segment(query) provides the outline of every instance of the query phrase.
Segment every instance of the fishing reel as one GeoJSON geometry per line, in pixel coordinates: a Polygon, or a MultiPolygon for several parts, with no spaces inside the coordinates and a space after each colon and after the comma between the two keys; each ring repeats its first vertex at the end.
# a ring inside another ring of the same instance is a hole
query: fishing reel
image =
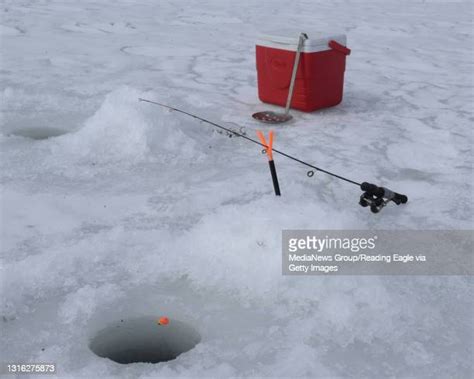
{"type": "Polygon", "coordinates": [[[408,200],[407,196],[392,191],[386,188],[377,186],[366,182],[363,182],[360,186],[361,190],[365,192],[360,196],[359,204],[363,207],[370,207],[372,213],[378,213],[391,201],[398,205],[405,204],[408,200]]]}

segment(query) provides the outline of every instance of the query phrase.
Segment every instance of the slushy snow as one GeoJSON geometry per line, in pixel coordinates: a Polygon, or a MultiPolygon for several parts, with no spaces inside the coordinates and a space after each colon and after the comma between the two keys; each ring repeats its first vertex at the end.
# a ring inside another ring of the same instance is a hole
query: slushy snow
{"type": "Polygon", "coordinates": [[[468,378],[473,375],[472,277],[294,277],[281,275],[281,233],[282,229],[472,229],[472,76],[472,3],[314,2],[128,1],[2,1],[1,13],[0,161],[1,183],[1,304],[2,362],[56,362],[59,377],[269,377],[468,378]],[[311,114],[294,111],[295,123],[274,127],[276,148],[355,180],[380,183],[409,196],[409,204],[388,206],[377,216],[358,205],[358,188],[318,173],[308,179],[305,167],[276,155],[282,198],[274,197],[265,157],[257,146],[188,117],[137,100],[142,97],[176,106],[255,137],[255,131],[271,129],[252,120],[251,113],[272,107],[257,100],[254,43],[259,31],[292,24],[307,32],[338,29],[347,34],[352,54],[348,57],[344,101],[339,106],[311,114]],[[94,355],[87,346],[91,336],[114,320],[161,314],[188,322],[203,338],[195,348],[166,363],[121,365],[94,355]]]}

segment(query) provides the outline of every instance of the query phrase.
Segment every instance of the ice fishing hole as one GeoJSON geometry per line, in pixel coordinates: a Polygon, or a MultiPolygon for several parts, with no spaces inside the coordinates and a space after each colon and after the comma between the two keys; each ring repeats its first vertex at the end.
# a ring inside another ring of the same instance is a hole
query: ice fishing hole
{"type": "Polygon", "coordinates": [[[24,137],[36,140],[42,140],[59,136],[68,133],[65,131],[60,129],[49,127],[32,127],[30,128],[24,128],[12,131],[8,134],[12,135],[24,137]]]}
{"type": "Polygon", "coordinates": [[[186,323],[173,319],[169,319],[168,325],[160,325],[159,318],[147,317],[119,320],[98,332],[92,339],[89,345],[90,349],[99,357],[108,358],[118,363],[125,364],[142,362],[149,363],[156,363],[169,361],[178,357],[179,355],[192,349],[199,343],[201,338],[198,332],[192,327],[186,323]]]}

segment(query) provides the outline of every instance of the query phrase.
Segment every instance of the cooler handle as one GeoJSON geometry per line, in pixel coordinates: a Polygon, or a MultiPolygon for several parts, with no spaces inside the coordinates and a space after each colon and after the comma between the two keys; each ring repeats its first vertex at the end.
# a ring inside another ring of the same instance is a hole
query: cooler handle
{"type": "Polygon", "coordinates": [[[350,49],[334,40],[330,40],[332,41],[329,41],[328,46],[332,49],[337,51],[345,55],[350,55],[351,51],[350,49]]]}

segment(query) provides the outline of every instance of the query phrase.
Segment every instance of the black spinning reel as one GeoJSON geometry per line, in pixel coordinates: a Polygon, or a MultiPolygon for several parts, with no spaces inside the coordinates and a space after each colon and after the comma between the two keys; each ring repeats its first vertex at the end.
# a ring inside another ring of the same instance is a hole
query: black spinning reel
{"type": "Polygon", "coordinates": [[[363,207],[370,206],[371,212],[376,213],[380,212],[387,204],[391,201],[398,205],[405,204],[408,200],[407,196],[392,191],[386,188],[377,186],[366,182],[363,182],[360,186],[361,190],[365,192],[360,196],[359,204],[363,207]]]}

